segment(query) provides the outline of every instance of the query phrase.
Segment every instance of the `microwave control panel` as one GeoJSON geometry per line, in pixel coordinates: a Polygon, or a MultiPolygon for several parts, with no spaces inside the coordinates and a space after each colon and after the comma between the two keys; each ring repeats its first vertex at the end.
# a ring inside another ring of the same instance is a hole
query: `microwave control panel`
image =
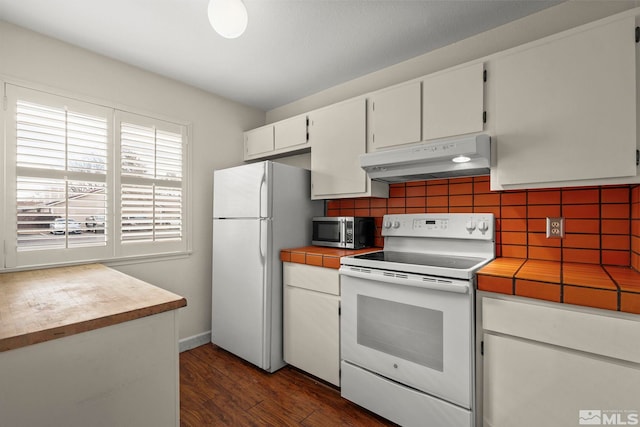
{"type": "Polygon", "coordinates": [[[351,221],[345,221],[345,242],[348,244],[353,243],[353,222],[351,221]]]}

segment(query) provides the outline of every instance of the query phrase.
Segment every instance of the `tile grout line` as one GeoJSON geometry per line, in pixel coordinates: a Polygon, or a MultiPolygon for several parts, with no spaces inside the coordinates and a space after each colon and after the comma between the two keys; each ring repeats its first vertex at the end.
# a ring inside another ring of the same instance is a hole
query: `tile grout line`
{"type": "Polygon", "coordinates": [[[621,299],[622,297],[621,292],[621,288],[619,284],[615,279],[604,266],[600,266],[608,277],[609,277],[616,287],[617,291],[617,311],[621,311],[621,299]]]}

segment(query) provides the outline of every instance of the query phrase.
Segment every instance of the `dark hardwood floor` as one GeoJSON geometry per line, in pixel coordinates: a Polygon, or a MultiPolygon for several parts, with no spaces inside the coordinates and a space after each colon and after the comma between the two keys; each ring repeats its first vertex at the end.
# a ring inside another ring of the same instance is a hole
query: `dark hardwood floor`
{"type": "Polygon", "coordinates": [[[180,354],[180,411],[182,427],[223,426],[394,426],[394,424],[340,397],[338,389],[311,377],[288,365],[273,374],[267,373],[210,343],[180,354]]]}

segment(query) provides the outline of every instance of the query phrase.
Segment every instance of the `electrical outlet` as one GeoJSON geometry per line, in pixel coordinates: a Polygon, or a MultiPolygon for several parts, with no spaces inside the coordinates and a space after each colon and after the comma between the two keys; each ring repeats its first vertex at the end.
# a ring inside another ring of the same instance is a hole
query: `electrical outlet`
{"type": "Polygon", "coordinates": [[[546,238],[564,238],[564,217],[546,217],[546,238]]]}

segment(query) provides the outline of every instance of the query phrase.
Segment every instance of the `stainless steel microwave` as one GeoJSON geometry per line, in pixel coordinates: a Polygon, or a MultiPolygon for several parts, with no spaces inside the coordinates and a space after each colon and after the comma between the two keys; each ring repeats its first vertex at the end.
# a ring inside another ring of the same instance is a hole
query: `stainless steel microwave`
{"type": "Polygon", "coordinates": [[[358,249],[374,246],[375,230],[375,222],[373,217],[346,217],[313,217],[313,224],[312,244],[318,246],[324,246],[349,249],[358,249]]]}

